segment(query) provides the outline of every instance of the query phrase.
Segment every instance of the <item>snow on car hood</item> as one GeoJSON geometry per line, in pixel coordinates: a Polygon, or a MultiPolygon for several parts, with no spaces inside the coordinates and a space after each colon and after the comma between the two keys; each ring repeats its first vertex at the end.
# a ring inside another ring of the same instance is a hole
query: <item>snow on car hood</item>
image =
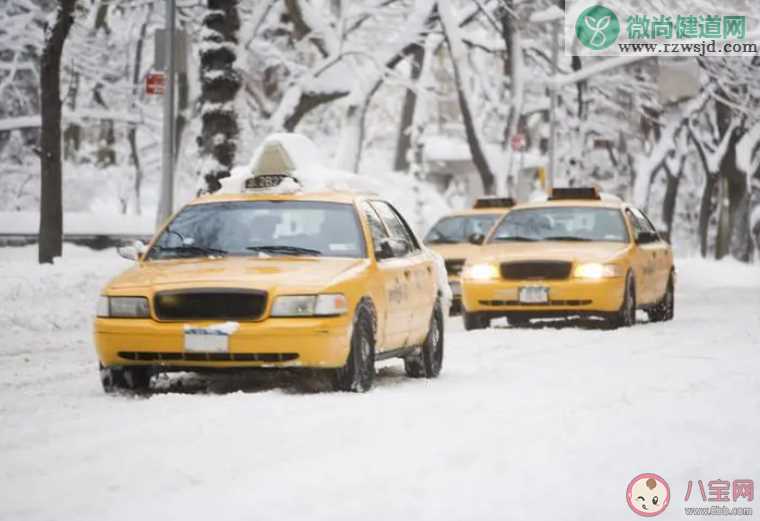
{"type": "Polygon", "coordinates": [[[341,258],[301,258],[295,257],[279,258],[231,257],[211,258],[176,259],[145,262],[132,268],[113,279],[109,285],[110,289],[118,290],[156,286],[163,288],[169,286],[175,287],[210,286],[217,285],[266,289],[274,287],[306,287],[327,285],[353,268],[359,268],[367,259],[341,258]]]}
{"type": "Polygon", "coordinates": [[[477,261],[490,261],[494,262],[536,260],[557,260],[575,262],[605,262],[610,261],[623,254],[629,247],[628,243],[614,242],[590,242],[540,241],[538,242],[503,242],[487,244],[482,247],[481,255],[477,257],[477,261]]]}

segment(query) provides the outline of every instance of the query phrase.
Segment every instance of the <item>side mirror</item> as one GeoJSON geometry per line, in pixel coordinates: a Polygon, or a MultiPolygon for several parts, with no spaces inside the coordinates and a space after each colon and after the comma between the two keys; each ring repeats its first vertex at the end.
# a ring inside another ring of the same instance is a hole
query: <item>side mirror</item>
{"type": "Polygon", "coordinates": [[[638,235],[636,243],[641,244],[648,244],[659,241],[660,239],[657,233],[651,232],[642,232],[638,235]]]}
{"type": "Polygon", "coordinates": [[[117,253],[123,258],[129,260],[136,261],[140,260],[141,256],[146,252],[147,248],[145,244],[141,241],[137,240],[130,245],[124,245],[117,248],[117,253]]]}
{"type": "Polygon", "coordinates": [[[485,239],[485,235],[481,233],[472,233],[468,238],[468,242],[475,245],[481,245],[483,244],[485,239]]]}
{"type": "Polygon", "coordinates": [[[375,252],[375,256],[379,260],[396,257],[401,257],[407,254],[410,250],[409,244],[404,240],[389,238],[384,238],[379,242],[378,247],[375,252]]]}

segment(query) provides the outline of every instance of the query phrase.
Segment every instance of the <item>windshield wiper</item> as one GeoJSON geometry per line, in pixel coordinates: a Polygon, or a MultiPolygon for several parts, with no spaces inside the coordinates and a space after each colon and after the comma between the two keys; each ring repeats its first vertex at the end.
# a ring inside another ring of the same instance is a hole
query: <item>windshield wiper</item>
{"type": "Polygon", "coordinates": [[[279,253],[287,255],[306,255],[321,256],[322,252],[318,250],[294,246],[284,245],[265,245],[261,246],[250,246],[245,249],[258,252],[272,253],[276,254],[279,253]]]}
{"type": "Polygon", "coordinates": [[[593,240],[591,239],[574,236],[552,236],[550,237],[545,237],[544,240],[563,241],[576,241],[587,242],[593,240]]]}
{"type": "Polygon", "coordinates": [[[168,247],[164,246],[156,246],[156,249],[160,252],[174,252],[195,253],[210,256],[223,256],[229,253],[225,250],[200,246],[196,245],[186,244],[185,245],[168,247]]]}
{"type": "Polygon", "coordinates": [[[504,237],[494,237],[493,241],[515,241],[530,242],[534,242],[538,240],[538,239],[531,238],[522,236],[508,236],[504,237]]]}
{"type": "Polygon", "coordinates": [[[463,241],[460,241],[455,239],[445,238],[440,238],[438,239],[429,240],[428,243],[430,244],[457,244],[463,241]]]}

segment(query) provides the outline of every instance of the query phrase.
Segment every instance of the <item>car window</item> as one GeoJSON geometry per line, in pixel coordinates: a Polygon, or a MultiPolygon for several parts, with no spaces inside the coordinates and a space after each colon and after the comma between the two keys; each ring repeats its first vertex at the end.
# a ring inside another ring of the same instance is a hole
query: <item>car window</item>
{"type": "Polygon", "coordinates": [[[446,217],[437,222],[426,236],[423,242],[431,244],[466,243],[473,234],[486,235],[491,228],[498,217],[498,214],[480,214],[476,215],[446,217]]]}
{"type": "Polygon", "coordinates": [[[367,220],[374,248],[377,249],[381,240],[389,237],[388,232],[374,209],[366,202],[362,202],[360,206],[367,220]]]}
{"type": "Polygon", "coordinates": [[[378,214],[388,229],[392,238],[403,240],[407,241],[412,251],[418,250],[419,246],[416,241],[408,226],[397,212],[387,203],[383,201],[372,201],[371,205],[376,209],[378,214]]]}
{"type": "Polygon", "coordinates": [[[645,214],[640,210],[636,208],[631,208],[632,213],[634,214],[639,222],[640,226],[643,231],[653,233],[657,233],[654,226],[645,214]]]}
{"type": "Polygon", "coordinates": [[[641,233],[643,231],[643,227],[641,222],[637,216],[632,212],[632,209],[628,209],[626,212],[634,232],[634,237],[638,237],[641,233]]]}
{"type": "Polygon", "coordinates": [[[541,207],[512,210],[499,222],[488,242],[511,241],[601,241],[628,242],[628,235],[622,214],[619,209],[594,207],[541,207]]]}
{"type": "Polygon", "coordinates": [[[190,205],[181,210],[159,237],[146,258],[153,259],[199,257],[211,254],[243,256],[247,255],[267,257],[301,255],[339,257],[366,257],[366,247],[355,209],[351,204],[311,201],[233,201],[190,205]]]}

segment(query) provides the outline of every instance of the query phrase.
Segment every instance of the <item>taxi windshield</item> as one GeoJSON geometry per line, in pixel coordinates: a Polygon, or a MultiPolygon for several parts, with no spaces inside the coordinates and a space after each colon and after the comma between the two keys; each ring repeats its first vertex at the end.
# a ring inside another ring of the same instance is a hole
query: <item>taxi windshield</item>
{"type": "Polygon", "coordinates": [[[468,241],[470,236],[474,234],[486,235],[498,217],[498,214],[479,214],[477,215],[461,216],[449,217],[441,219],[427,234],[424,241],[427,244],[444,244],[463,243],[468,241]]]}
{"type": "Polygon", "coordinates": [[[358,258],[366,256],[366,249],[358,220],[353,205],[342,203],[307,201],[236,201],[192,205],[184,208],[163,231],[147,256],[148,260],[231,255],[268,257],[279,256],[317,256],[358,258]]]}
{"type": "Polygon", "coordinates": [[[513,210],[498,224],[489,242],[514,241],[599,241],[628,242],[628,235],[622,215],[619,209],[586,207],[544,207],[513,210]]]}

